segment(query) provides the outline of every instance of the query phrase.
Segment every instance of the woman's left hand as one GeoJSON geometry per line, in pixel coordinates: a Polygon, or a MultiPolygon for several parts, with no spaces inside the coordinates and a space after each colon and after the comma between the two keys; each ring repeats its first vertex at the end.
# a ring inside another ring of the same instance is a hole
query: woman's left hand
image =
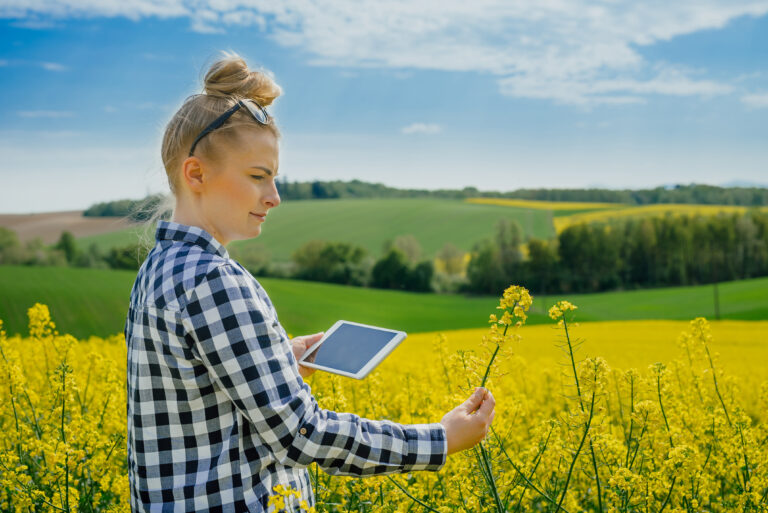
{"type": "MultiPolygon", "coordinates": [[[[314,333],[316,334],[295,337],[291,340],[293,352],[297,362],[301,357],[308,349],[322,338],[325,332],[314,333]]],[[[304,366],[299,363],[299,372],[302,378],[306,378],[315,372],[316,369],[304,366]]]]}

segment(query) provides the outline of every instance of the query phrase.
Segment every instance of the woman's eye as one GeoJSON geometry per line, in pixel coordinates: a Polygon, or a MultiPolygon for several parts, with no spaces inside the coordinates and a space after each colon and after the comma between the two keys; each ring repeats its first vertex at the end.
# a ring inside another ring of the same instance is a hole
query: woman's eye
{"type": "Polygon", "coordinates": [[[264,176],[260,175],[250,175],[254,178],[258,180],[263,180],[264,178],[264,176]]]}

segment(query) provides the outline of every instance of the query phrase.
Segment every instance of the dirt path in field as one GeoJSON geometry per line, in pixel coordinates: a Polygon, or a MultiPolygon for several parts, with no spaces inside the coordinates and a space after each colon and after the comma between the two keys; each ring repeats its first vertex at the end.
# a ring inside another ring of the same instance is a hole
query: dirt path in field
{"type": "Polygon", "coordinates": [[[82,210],[51,212],[33,214],[0,214],[0,226],[8,228],[15,231],[22,242],[39,237],[47,244],[55,243],[59,238],[62,231],[70,231],[76,238],[116,231],[137,224],[125,218],[115,217],[83,217],[82,210]]]}

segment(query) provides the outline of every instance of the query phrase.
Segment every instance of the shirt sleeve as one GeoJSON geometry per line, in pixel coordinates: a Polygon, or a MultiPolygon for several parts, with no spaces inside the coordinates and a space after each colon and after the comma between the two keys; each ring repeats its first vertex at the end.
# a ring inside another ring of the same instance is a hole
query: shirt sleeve
{"type": "Polygon", "coordinates": [[[439,471],[447,460],[447,445],[444,428],[441,423],[418,424],[400,424],[385,420],[369,420],[350,413],[341,413],[320,408],[300,374],[290,343],[279,324],[259,296],[256,281],[231,264],[224,264],[210,271],[192,291],[181,313],[181,321],[198,352],[201,360],[215,382],[250,422],[278,460],[285,466],[306,467],[314,461],[330,475],[370,475],[421,470],[439,471]]]}

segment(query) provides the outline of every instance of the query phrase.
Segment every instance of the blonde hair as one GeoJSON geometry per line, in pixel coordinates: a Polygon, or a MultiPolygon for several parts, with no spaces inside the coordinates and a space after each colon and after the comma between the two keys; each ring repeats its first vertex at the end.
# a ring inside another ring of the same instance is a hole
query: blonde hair
{"type": "MultiPolygon", "coordinates": [[[[151,215],[145,215],[144,234],[140,236],[142,244],[148,248],[154,245],[154,234],[148,234],[157,220],[166,217],[175,207],[179,184],[181,167],[195,138],[211,122],[242,99],[251,99],[266,108],[283,92],[268,70],[250,70],[244,59],[234,51],[221,51],[222,55],[208,69],[203,80],[203,92],[188,97],[166,125],[161,148],[161,156],[169,184],[170,192],[152,207],[151,215]]],[[[281,137],[272,115],[267,126],[256,123],[246,109],[240,109],[229,118],[224,125],[206,135],[195,147],[195,155],[214,162],[221,158],[220,150],[236,142],[242,128],[268,130],[277,138],[281,137]]]]}

